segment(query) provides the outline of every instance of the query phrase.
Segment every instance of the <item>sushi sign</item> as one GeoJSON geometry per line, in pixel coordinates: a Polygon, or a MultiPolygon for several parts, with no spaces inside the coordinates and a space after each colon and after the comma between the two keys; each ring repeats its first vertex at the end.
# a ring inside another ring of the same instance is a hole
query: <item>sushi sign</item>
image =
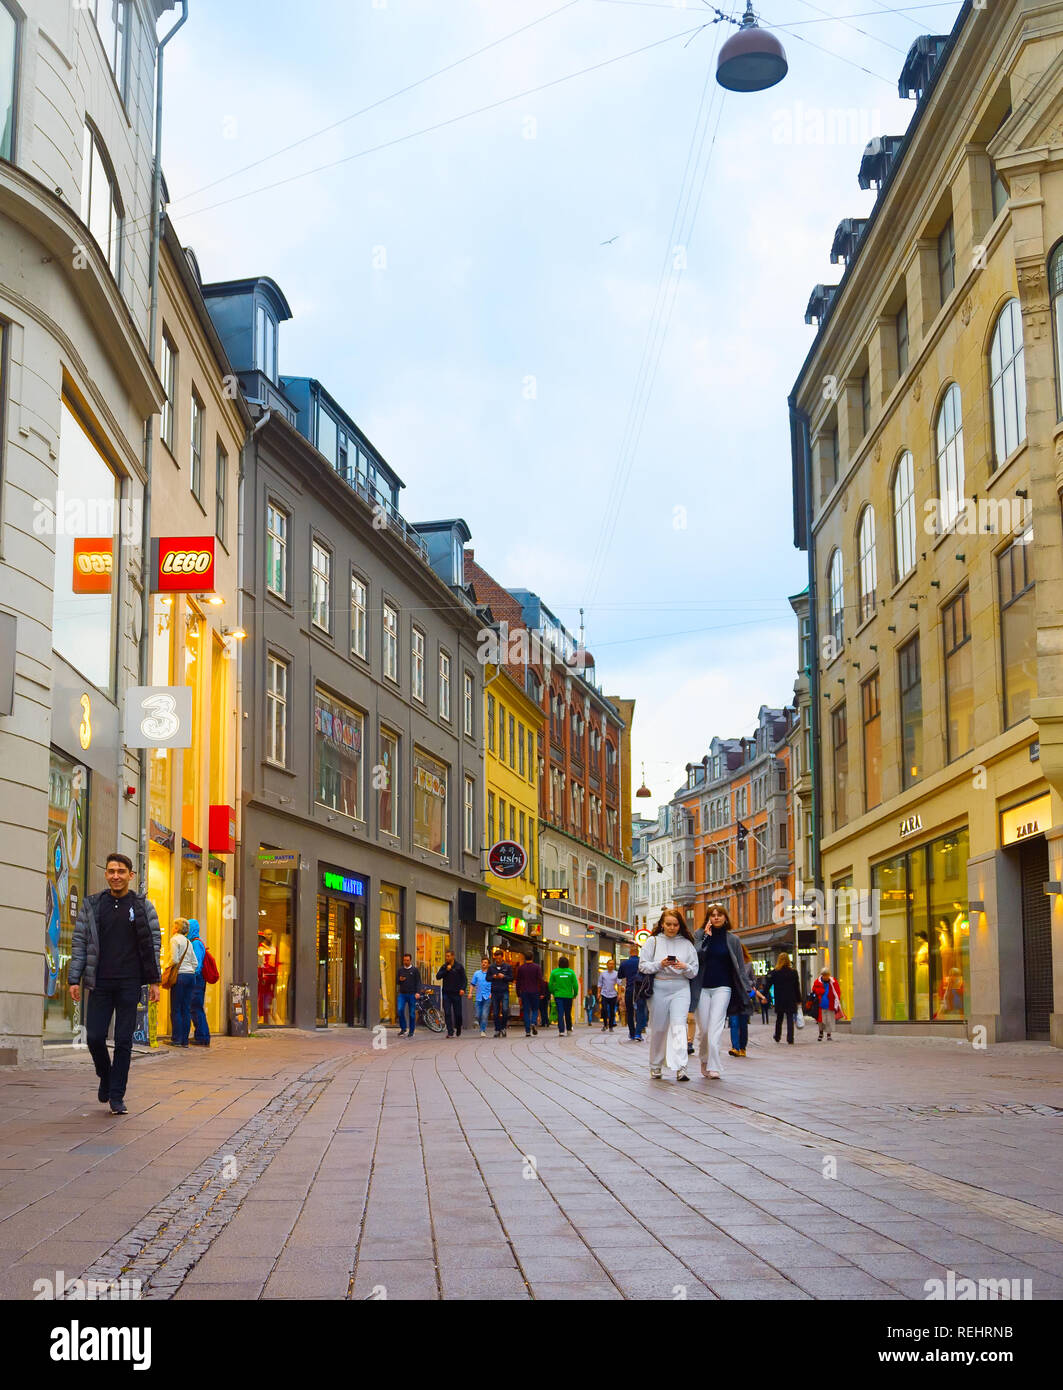
{"type": "Polygon", "coordinates": [[[515,878],[523,873],[527,860],[526,852],[519,843],[511,840],[500,840],[488,851],[488,865],[493,875],[502,878],[515,878]]]}

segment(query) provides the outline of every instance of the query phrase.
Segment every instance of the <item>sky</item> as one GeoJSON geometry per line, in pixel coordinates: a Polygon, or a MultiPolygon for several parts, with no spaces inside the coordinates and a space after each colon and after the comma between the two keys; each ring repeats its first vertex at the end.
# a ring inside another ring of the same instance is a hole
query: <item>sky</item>
{"type": "Polygon", "coordinates": [[[807,585],[806,557],[793,548],[787,397],[814,336],[802,320],[812,286],[841,278],[828,256],[838,221],[868,214],[875,196],[857,187],[860,153],[874,135],[904,133],[915,107],[896,92],[905,53],[919,33],[949,33],[959,1],[897,9],[879,0],[771,0],[760,21],[782,40],[790,67],[784,82],[762,94],[726,94],[714,80],[716,49],[735,30],[699,0],[311,0],[295,8],[278,0],[191,1],[189,21],[166,50],[163,144],[171,217],[208,281],[268,274],[283,288],[294,317],[280,328],[280,373],[318,377],[406,482],[399,508],[410,522],[462,515],[478,562],[506,586],[533,589],[576,635],[582,619],[604,693],[635,699],[634,787],[642,766],[654,799],[632,803],[644,814],[668,800],[713,738],[752,734],[759,706],[791,703],[797,662],[797,623],[787,599],[807,585]]]}

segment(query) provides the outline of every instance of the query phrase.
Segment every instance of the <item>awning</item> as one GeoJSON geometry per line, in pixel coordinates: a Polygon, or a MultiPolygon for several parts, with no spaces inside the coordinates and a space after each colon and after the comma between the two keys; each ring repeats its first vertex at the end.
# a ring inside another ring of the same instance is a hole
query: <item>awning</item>
{"type": "Polygon", "coordinates": [[[750,950],[771,948],[776,946],[793,948],[795,935],[793,926],[783,925],[751,932],[739,932],[738,936],[742,943],[750,950]]]}

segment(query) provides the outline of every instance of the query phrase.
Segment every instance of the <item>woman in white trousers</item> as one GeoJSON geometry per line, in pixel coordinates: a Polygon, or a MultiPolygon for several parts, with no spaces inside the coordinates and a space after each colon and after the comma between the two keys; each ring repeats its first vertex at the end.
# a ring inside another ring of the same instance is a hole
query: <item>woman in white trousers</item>
{"type": "Polygon", "coordinates": [[[699,968],[694,994],[702,1077],[717,1080],[721,1073],[720,1041],[730,1008],[733,1012],[750,1012],[749,994],[753,987],[752,967],[746,965],[740,943],[732,931],[728,914],[723,904],[715,903],[709,906],[703,926],[694,937],[699,968]]]}
{"type": "Polygon", "coordinates": [[[661,1079],[664,1065],[676,1070],[676,1081],[687,1081],[686,1019],[690,1009],[690,980],[697,974],[699,967],[698,955],[681,912],[676,909],[667,909],[640,952],[639,972],[654,977],[653,992],[649,1001],[650,1046],[649,1061],[651,1078],[661,1079]]]}

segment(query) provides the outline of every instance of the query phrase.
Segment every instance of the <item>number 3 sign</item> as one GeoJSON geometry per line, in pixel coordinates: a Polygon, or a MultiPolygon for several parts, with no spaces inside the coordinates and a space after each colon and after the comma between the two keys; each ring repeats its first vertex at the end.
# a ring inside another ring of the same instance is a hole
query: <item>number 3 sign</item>
{"type": "Polygon", "coordinates": [[[185,686],[170,687],[131,687],[126,692],[124,741],[127,748],[187,748],[191,746],[192,724],[192,688],[185,686]]]}

